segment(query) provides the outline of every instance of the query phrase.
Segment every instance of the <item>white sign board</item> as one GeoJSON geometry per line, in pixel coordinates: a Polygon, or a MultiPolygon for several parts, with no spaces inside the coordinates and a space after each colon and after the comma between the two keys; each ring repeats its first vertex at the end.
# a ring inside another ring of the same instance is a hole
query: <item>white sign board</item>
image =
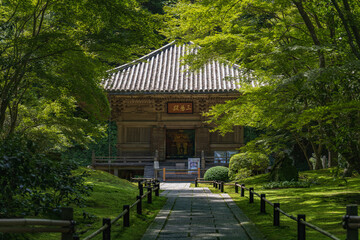
{"type": "Polygon", "coordinates": [[[200,168],[200,158],[188,158],[188,169],[191,170],[189,169],[194,170],[198,170],[196,169],[200,168]]]}

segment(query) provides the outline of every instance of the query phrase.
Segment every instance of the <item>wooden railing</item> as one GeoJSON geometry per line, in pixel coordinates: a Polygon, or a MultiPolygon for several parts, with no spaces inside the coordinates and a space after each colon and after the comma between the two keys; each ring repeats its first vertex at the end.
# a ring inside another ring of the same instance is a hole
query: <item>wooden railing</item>
{"type": "MultiPolygon", "coordinates": [[[[61,237],[62,240],[80,240],[80,237],[75,232],[75,221],[73,221],[73,208],[62,208],[61,220],[40,219],[0,219],[0,232],[7,233],[22,233],[57,232],[62,234],[61,237]],[[46,226],[44,227],[38,227],[40,226],[46,226]]],[[[155,191],[155,196],[159,196],[160,188],[160,183],[153,179],[149,180],[144,180],[138,181],[139,194],[136,201],[130,205],[123,205],[123,211],[115,219],[103,218],[103,226],[82,240],[89,240],[101,233],[103,233],[103,240],[110,240],[111,236],[111,226],[123,217],[123,227],[130,227],[130,209],[136,206],[136,210],[137,214],[142,215],[142,199],[147,197],[147,203],[152,203],[152,196],[155,191]],[[144,194],[144,189],[148,190],[144,194]]]]}
{"type": "MultiPolygon", "coordinates": [[[[199,183],[208,183],[213,185],[213,187],[218,189],[222,192],[224,192],[224,185],[234,186],[235,193],[239,193],[240,188],[240,197],[245,197],[245,189],[249,194],[249,204],[254,204],[254,196],[260,197],[260,213],[266,213],[266,204],[270,205],[273,209],[273,226],[280,226],[280,214],[281,214],[297,222],[297,240],[306,240],[306,227],[310,228],[326,236],[331,239],[336,240],[340,240],[339,238],[324,230],[310,223],[305,221],[306,217],[305,214],[298,214],[296,217],[280,209],[280,203],[274,203],[266,199],[266,195],[255,192],[253,187],[247,188],[245,184],[231,183],[227,183],[216,181],[204,181],[201,179],[195,179],[195,187],[197,187],[199,183]]],[[[357,205],[348,205],[346,210],[346,214],[343,218],[343,226],[347,231],[347,240],[358,240],[358,230],[360,227],[360,217],[357,216],[358,212],[357,205]]]]}
{"type": "Polygon", "coordinates": [[[61,208],[61,220],[41,219],[0,219],[0,232],[7,233],[44,233],[46,232],[61,233],[61,240],[72,240],[73,238],[75,222],[73,220],[73,208],[61,208]]]}
{"type": "MultiPolygon", "coordinates": [[[[142,215],[142,199],[147,197],[147,203],[152,203],[152,198],[153,192],[155,192],[155,196],[159,196],[160,188],[160,183],[156,180],[150,180],[152,181],[144,180],[139,180],[138,183],[139,194],[136,201],[130,205],[123,205],[123,211],[115,218],[111,220],[110,218],[103,218],[103,226],[82,240],[89,240],[93,238],[103,232],[103,240],[111,240],[111,231],[112,225],[114,225],[119,219],[123,218],[123,227],[130,227],[130,209],[136,206],[137,214],[142,215]],[[144,188],[148,190],[144,194],[144,188]],[[145,186],[143,185],[145,182],[145,186]]],[[[77,237],[73,240],[78,240],[81,238],[77,237]]]]}
{"type": "Polygon", "coordinates": [[[92,164],[93,166],[110,165],[114,166],[121,165],[140,165],[138,164],[145,165],[149,165],[153,164],[154,160],[153,156],[103,156],[93,156],[92,160],[92,164]]]}

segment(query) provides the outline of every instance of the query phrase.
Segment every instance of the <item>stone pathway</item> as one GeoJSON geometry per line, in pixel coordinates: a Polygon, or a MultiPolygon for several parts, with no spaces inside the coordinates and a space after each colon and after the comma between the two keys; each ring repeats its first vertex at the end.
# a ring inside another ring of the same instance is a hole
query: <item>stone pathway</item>
{"type": "Polygon", "coordinates": [[[162,194],[168,197],[168,201],[144,234],[142,240],[188,239],[206,239],[223,240],[227,239],[248,240],[257,240],[265,239],[256,227],[236,205],[228,194],[214,194],[207,188],[190,188],[190,183],[161,183],[160,189],[165,190],[162,194]]]}

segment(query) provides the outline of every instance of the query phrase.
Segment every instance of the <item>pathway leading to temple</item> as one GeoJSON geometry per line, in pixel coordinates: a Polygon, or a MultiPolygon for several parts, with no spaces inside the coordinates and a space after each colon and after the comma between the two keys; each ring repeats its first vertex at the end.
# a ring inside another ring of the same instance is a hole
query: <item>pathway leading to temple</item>
{"type": "Polygon", "coordinates": [[[206,239],[223,240],[227,239],[248,240],[253,240],[264,239],[263,235],[260,233],[256,227],[236,205],[228,194],[214,194],[207,188],[190,188],[190,183],[161,183],[161,189],[165,191],[161,194],[168,197],[168,201],[159,213],[153,223],[150,225],[142,239],[143,240],[182,239],[206,239]]]}

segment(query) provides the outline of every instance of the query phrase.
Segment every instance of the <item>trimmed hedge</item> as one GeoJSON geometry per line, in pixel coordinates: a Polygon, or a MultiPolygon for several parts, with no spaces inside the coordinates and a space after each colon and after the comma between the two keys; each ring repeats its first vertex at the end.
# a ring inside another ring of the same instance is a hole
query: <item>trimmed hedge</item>
{"type": "Polygon", "coordinates": [[[217,167],[213,167],[207,170],[204,175],[204,179],[207,181],[215,181],[213,180],[220,181],[225,181],[225,182],[229,181],[229,170],[227,167],[219,166],[215,166],[217,167]]]}

